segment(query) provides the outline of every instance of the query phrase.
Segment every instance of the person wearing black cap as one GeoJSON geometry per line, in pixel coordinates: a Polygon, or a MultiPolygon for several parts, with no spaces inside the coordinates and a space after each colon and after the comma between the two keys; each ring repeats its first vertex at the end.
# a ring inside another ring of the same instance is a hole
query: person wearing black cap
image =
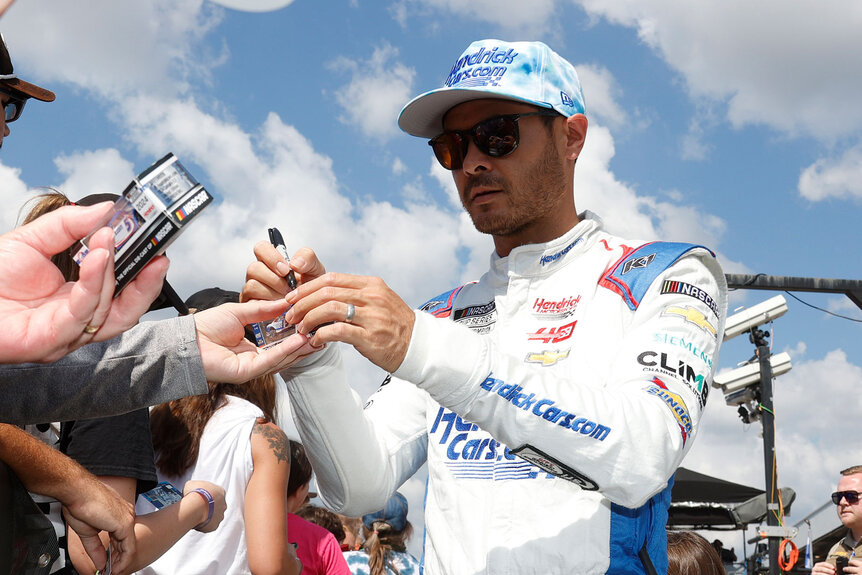
{"type": "Polygon", "coordinates": [[[6,44],[5,39],[0,33],[0,100],[2,104],[4,113],[0,118],[0,148],[3,140],[10,132],[8,125],[20,118],[27,100],[33,98],[45,102],[52,102],[55,98],[55,93],[18,78],[14,71],[12,62],[6,44]]]}
{"type": "MultiPolygon", "coordinates": [[[[578,573],[584,575],[663,573],[668,565],[665,525],[673,473],[693,443],[703,413],[721,341],[727,298],[725,277],[713,253],[701,245],[622,238],[605,230],[600,218],[575,206],[575,171],[587,137],[585,102],[575,67],[544,43],[485,39],[471,43],[449,67],[443,86],[417,96],[404,107],[398,121],[403,131],[426,139],[439,164],[450,173],[464,208],[477,230],[491,236],[495,248],[488,271],[478,280],[447,291],[414,311],[379,278],[326,272],[310,248],[298,251],[289,263],[303,280],[286,298],[292,306],[284,318],[318,345],[344,341],[390,375],[363,408],[358,404],[335,345],[283,372],[298,429],[314,466],[320,496],[331,509],[353,515],[379,506],[427,461],[428,467],[423,565],[425,573],[578,573]]],[[[288,291],[278,264],[287,265],[274,249],[261,242],[254,250],[265,265],[249,266],[244,299],[271,299],[288,291]]]]}

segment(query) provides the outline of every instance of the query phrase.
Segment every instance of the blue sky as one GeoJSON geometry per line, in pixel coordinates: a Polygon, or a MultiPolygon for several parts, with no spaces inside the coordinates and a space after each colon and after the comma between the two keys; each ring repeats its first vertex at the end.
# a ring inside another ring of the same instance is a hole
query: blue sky
{"type": "MultiPolygon", "coordinates": [[[[56,91],[55,103],[31,102],[3,145],[0,164],[1,229],[15,226],[18,208],[42,186],[55,186],[75,199],[88,193],[121,191],[134,175],[171,150],[219,200],[168,250],[173,263],[168,278],[182,296],[211,285],[239,289],[255,242],[265,238],[265,227],[279,225],[291,249],[314,246],[329,269],[383,276],[412,306],[482,273],[492,247],[461,212],[450,176],[437,166],[425,142],[399,133],[394,120],[411,96],[439,86],[461,51],[475,38],[542,39],[578,67],[591,128],[575,176],[576,204],[600,214],[612,232],[635,238],[689,241],[711,246],[727,272],[858,279],[859,209],[862,196],[862,39],[862,7],[843,0],[702,1],[478,0],[468,3],[451,0],[297,0],[271,12],[240,12],[203,0],[98,0],[81,5],[57,0],[18,0],[0,22],[19,76],[56,91]]],[[[858,432],[862,406],[854,391],[862,381],[860,324],[813,310],[788,297],[789,313],[773,325],[773,351],[789,351],[795,368],[776,381],[777,448],[780,482],[798,491],[790,524],[824,502],[841,468],[860,462],[843,438],[858,432]]],[[[698,441],[683,464],[695,470],[762,488],[763,458],[758,425],[746,427],[714,391],[698,441]]],[[[862,315],[844,296],[797,294],[807,302],[857,319],[862,315]]],[[[721,349],[721,370],[751,357],[752,346],[740,338],[721,349]]],[[[421,526],[422,473],[404,488],[414,504],[411,519],[421,526]]],[[[351,358],[363,378],[355,388],[366,397],[378,384],[380,374],[351,358]]],[[[737,292],[730,307],[754,304],[774,294],[767,292],[737,292]]]]}

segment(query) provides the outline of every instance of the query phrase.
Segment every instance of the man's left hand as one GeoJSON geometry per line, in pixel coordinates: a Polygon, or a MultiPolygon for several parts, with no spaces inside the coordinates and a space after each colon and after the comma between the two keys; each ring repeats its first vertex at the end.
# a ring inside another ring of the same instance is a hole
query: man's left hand
{"type": "Polygon", "coordinates": [[[415,318],[413,310],[380,278],[333,273],[328,273],[301,285],[287,295],[287,301],[294,305],[286,314],[286,320],[297,325],[297,333],[307,334],[317,328],[311,340],[315,347],[334,341],[348,343],[374,364],[389,372],[395,371],[404,360],[410,343],[415,318]],[[348,319],[351,305],[354,317],[348,319]]]}

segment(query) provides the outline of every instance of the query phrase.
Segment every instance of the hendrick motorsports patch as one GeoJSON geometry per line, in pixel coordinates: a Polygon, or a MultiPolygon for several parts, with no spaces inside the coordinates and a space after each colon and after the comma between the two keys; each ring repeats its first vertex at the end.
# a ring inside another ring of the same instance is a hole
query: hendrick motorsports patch
{"type": "Polygon", "coordinates": [[[525,445],[510,451],[523,459],[539,467],[548,473],[561,478],[572,482],[580,486],[583,490],[592,491],[598,490],[599,486],[591,479],[569,467],[538,449],[529,445],[525,445]]]}

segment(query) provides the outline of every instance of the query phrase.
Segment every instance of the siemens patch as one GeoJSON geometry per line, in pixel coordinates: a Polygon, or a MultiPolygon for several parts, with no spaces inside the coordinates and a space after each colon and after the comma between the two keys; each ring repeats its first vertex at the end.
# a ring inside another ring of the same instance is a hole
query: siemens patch
{"type": "Polygon", "coordinates": [[[707,367],[711,369],[713,365],[712,357],[702,349],[698,347],[696,343],[688,340],[684,337],[668,333],[654,333],[653,338],[655,342],[676,346],[687,351],[693,356],[703,362],[707,367]]]}
{"type": "Polygon", "coordinates": [[[514,384],[508,384],[502,380],[494,378],[492,373],[480,386],[483,390],[496,394],[516,407],[530,413],[535,416],[583,435],[602,441],[609,435],[611,428],[585,417],[579,417],[574,413],[565,410],[558,406],[555,400],[544,398],[539,398],[533,393],[525,394],[522,386],[514,384]]]}

